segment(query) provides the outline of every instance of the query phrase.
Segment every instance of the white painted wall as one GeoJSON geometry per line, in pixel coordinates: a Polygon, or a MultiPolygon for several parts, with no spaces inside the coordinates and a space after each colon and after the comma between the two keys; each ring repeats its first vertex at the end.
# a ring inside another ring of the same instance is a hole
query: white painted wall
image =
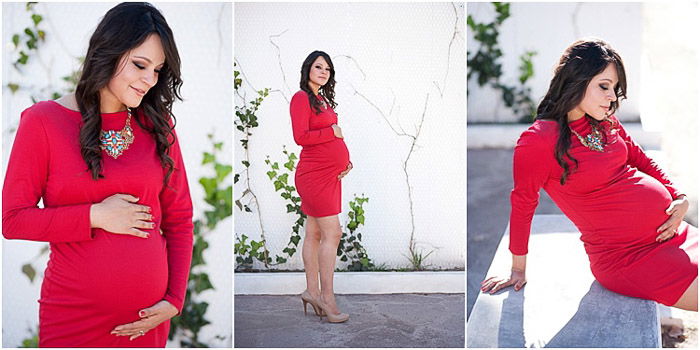
{"type": "MultiPolygon", "coordinates": [[[[640,73],[641,55],[642,5],[638,3],[602,3],[598,2],[530,3],[523,2],[510,4],[510,17],[501,25],[499,43],[503,53],[501,60],[503,72],[503,81],[509,85],[516,85],[518,76],[519,56],[523,53],[530,50],[538,52],[532,59],[535,74],[528,82],[533,91],[531,97],[538,105],[548,88],[556,65],[566,47],[579,38],[590,36],[602,38],[612,45],[622,57],[626,69],[628,85],[628,99],[623,101],[617,115],[622,121],[638,119],[640,111],[640,73]]],[[[479,87],[474,77],[469,81],[468,122],[514,122],[518,119],[504,106],[499,92],[487,86],[479,87]]],[[[467,3],[467,14],[472,15],[477,22],[490,22],[496,17],[491,2],[467,3]]],[[[467,47],[470,52],[478,50],[479,43],[473,39],[473,32],[467,28],[467,47]]]]}
{"type": "MultiPolygon", "coordinates": [[[[178,119],[177,130],[187,168],[191,192],[195,206],[195,216],[201,216],[206,205],[202,199],[204,194],[198,182],[199,176],[210,176],[209,170],[200,166],[202,152],[211,148],[206,135],[213,132],[218,140],[226,142],[220,158],[226,162],[231,158],[231,135],[232,95],[231,73],[232,47],[231,32],[232,6],[227,3],[164,3],[155,5],[163,12],[174,33],[181,57],[184,84],[182,90],[185,101],[174,105],[174,113],[178,119]]],[[[47,43],[40,49],[41,63],[34,59],[26,69],[27,74],[21,75],[11,66],[15,58],[11,41],[12,34],[23,30],[30,22],[24,3],[3,3],[3,63],[2,134],[3,174],[21,111],[30,106],[31,102],[25,90],[14,95],[5,87],[8,82],[20,80],[25,86],[45,86],[48,82],[61,87],[60,78],[77,67],[74,58],[85,54],[89,37],[101,18],[115,3],[39,3],[36,8],[45,18],[41,26],[47,33],[47,43]]],[[[40,280],[32,284],[20,272],[21,265],[33,259],[42,245],[34,242],[2,240],[3,262],[3,306],[2,319],[3,347],[15,347],[21,344],[21,340],[29,336],[28,328],[36,328],[38,321],[38,303],[40,280]]],[[[210,305],[207,318],[213,323],[202,330],[201,339],[213,346],[231,347],[231,298],[232,220],[228,219],[220,224],[208,237],[210,245],[205,254],[208,272],[216,290],[205,292],[202,296],[210,305]],[[214,338],[218,335],[223,336],[223,340],[214,338]]],[[[45,257],[35,264],[43,271],[46,261],[45,257]]]]}
{"type": "MultiPolygon", "coordinates": [[[[236,3],[234,12],[235,58],[245,78],[244,87],[249,101],[255,89],[271,88],[275,90],[264,102],[258,114],[261,125],[254,130],[249,144],[251,161],[251,188],[258,196],[269,248],[273,254],[280,254],[287,243],[294,217],[286,212],[285,202],[274,189],[266,174],[265,156],[282,161],[282,145],[298,155],[301,148],[293,142],[289,111],[289,98],[298,90],[301,64],[309,53],[317,49],[330,53],[336,70],[336,100],[339,104],[337,109],[354,168],[343,181],[343,211],[339,217],[344,226],[348,209],[347,203],[355,193],[367,195],[370,199],[366,206],[366,226],[362,228],[364,246],[375,263],[397,268],[410,266],[407,258],[411,227],[408,192],[401,164],[410,149],[410,140],[396,135],[389,126],[402,126],[407,133],[414,133],[428,97],[425,121],[416,148],[408,164],[409,179],[412,190],[415,216],[415,236],[421,250],[435,250],[426,262],[434,268],[463,268],[466,242],[466,196],[465,41],[463,4],[439,3],[388,4],[364,3],[236,3]],[[371,103],[356,94],[356,90],[367,98],[371,103]]],[[[256,216],[234,208],[236,234],[260,240],[260,230],[256,216]]],[[[238,141],[242,135],[236,131],[235,168],[240,172],[244,152],[238,141]]],[[[282,269],[299,269],[303,268],[300,251],[289,263],[275,267],[282,269]]],[[[234,190],[234,199],[241,196],[244,187],[239,181],[234,190]]]]}

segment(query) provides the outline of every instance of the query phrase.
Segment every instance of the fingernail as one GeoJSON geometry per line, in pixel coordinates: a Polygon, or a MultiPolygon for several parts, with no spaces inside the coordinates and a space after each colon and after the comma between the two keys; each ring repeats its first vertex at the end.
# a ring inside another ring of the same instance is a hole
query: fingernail
{"type": "Polygon", "coordinates": [[[145,312],[144,311],[140,311],[139,314],[140,317],[144,317],[145,316],[145,312]]]}

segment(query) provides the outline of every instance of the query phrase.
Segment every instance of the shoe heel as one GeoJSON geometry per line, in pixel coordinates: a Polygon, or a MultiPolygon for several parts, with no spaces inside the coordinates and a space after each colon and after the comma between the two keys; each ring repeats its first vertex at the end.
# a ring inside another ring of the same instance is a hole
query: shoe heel
{"type": "Polygon", "coordinates": [[[307,304],[308,302],[306,300],[302,299],[304,311],[304,314],[306,317],[307,313],[307,304]]]}

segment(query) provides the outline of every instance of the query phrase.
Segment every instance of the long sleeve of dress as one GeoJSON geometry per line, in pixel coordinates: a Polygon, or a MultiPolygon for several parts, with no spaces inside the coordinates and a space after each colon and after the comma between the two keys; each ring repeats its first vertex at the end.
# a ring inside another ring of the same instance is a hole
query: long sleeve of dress
{"type": "Polygon", "coordinates": [[[309,120],[312,115],[312,111],[306,92],[300,91],[294,95],[290,104],[290,112],[294,139],[297,144],[301,146],[313,145],[328,142],[334,140],[336,137],[331,126],[320,129],[311,130],[309,126],[309,120]]]}
{"type": "Polygon", "coordinates": [[[516,255],[524,255],[528,253],[528,244],[531,228],[531,224],[534,213],[539,202],[539,192],[549,176],[549,164],[548,159],[553,150],[543,137],[538,135],[530,128],[522,134],[518,141],[514,150],[513,163],[513,176],[514,186],[510,198],[511,203],[510,224],[510,239],[509,250],[516,255]]]}
{"type": "Polygon", "coordinates": [[[660,166],[652,159],[648,157],[642,148],[635,142],[618,121],[620,135],[623,139],[627,147],[628,153],[627,162],[630,166],[634,167],[659,181],[669,192],[673,198],[676,198],[682,194],[674,185],[670,179],[660,166]]]}
{"type": "Polygon", "coordinates": [[[2,228],[3,236],[8,239],[18,239],[56,243],[61,242],[72,242],[90,240],[92,236],[90,224],[90,203],[52,207],[39,208],[38,203],[44,195],[48,178],[49,150],[49,140],[41,118],[41,114],[29,109],[22,114],[10,156],[2,192],[2,211],[3,215],[2,228]]]}
{"type": "Polygon", "coordinates": [[[186,174],[179,144],[177,139],[170,149],[170,154],[174,162],[174,170],[159,196],[161,205],[162,215],[161,226],[166,242],[168,265],[168,288],[164,298],[180,311],[183,307],[192,257],[193,239],[193,209],[186,174]]]}

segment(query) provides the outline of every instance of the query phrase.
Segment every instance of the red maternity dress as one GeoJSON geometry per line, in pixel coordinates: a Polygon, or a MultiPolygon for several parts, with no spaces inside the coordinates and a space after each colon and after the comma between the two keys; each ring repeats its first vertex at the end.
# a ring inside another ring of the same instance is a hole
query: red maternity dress
{"type": "Polygon", "coordinates": [[[342,138],[335,137],[331,124],[337,124],[337,114],[329,107],[324,109],[318,114],[312,109],[306,91],[299,91],[293,96],[290,106],[290,110],[294,139],[302,148],[295,176],[295,183],[297,191],[301,199],[301,210],[307,215],[315,217],[322,217],[336,215],[341,212],[341,181],[337,177],[350,163],[348,150],[342,138]]]}
{"type": "MultiPolygon", "coordinates": [[[[3,234],[6,238],[50,242],[50,255],[41,290],[39,321],[39,346],[44,347],[165,347],[169,328],[169,320],[132,341],[127,337],[109,334],[115,326],[139,320],[138,311],[165,299],[181,310],[184,300],[193,244],[192,206],[180,149],[176,141],[170,151],[175,168],[166,187],[163,183],[165,171],[160,164],[154,138],[139,126],[135,119],[143,116],[133,114],[131,124],[135,137],[133,144],[117,160],[102,152],[104,179],[93,180],[80,153],[79,134],[81,114],[51,101],[43,101],[23,111],[10,157],[3,189],[3,234]],[[147,239],[90,228],[90,206],[116,193],[130,194],[139,198],[139,204],[150,206],[155,229],[141,229],[151,234],[147,239]],[[41,198],[44,208],[36,207],[41,198]]],[[[102,114],[102,130],[120,130],[125,126],[126,112],[102,114]]]]}
{"type": "MultiPolygon", "coordinates": [[[[580,231],[593,275],[605,287],[620,294],[652,300],[668,305],[674,305],[698,275],[697,255],[697,228],[682,222],[675,237],[663,242],[656,242],[657,230],[669,217],[665,212],[672,200],[681,194],[654,161],[647,157],[642,149],[630,137],[614,116],[615,128],[607,121],[600,123],[608,138],[603,153],[588,149],[572,132],[570,153],[578,162],[578,167],[570,173],[564,186],[559,183],[563,170],[555,160],[554,152],[559,132],[557,122],[539,119],[521,135],[515,148],[513,165],[514,187],[511,194],[510,237],[510,251],[516,255],[526,255],[531,221],[538,202],[540,187],[544,189],[558,206],[580,231]]],[[[585,117],[570,123],[570,127],[584,137],[591,133],[591,126],[585,117]]]]}

